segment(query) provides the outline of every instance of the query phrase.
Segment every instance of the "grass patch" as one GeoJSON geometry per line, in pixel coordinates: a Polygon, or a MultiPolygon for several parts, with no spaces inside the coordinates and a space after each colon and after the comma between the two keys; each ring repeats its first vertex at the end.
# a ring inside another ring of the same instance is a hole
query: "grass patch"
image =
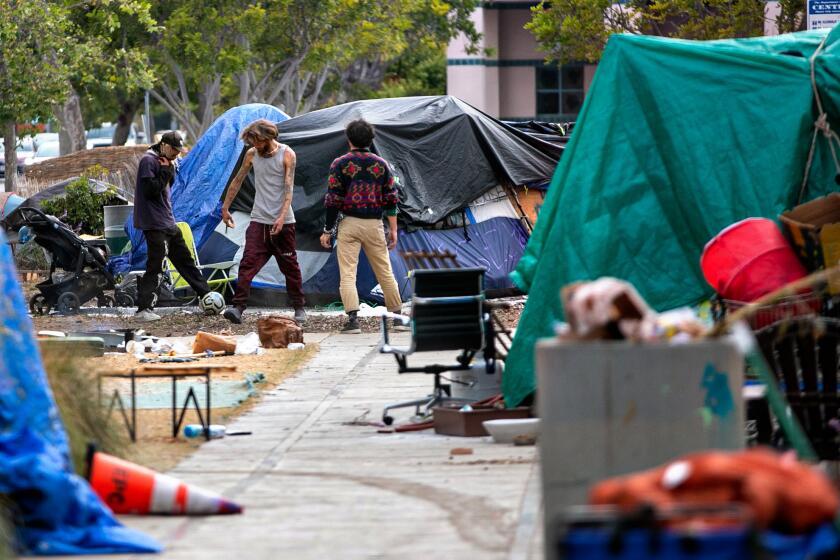
{"type": "Polygon", "coordinates": [[[41,352],[49,382],[69,439],[71,456],[76,472],[84,476],[86,468],[85,461],[87,445],[91,442],[95,443],[99,450],[118,456],[125,456],[128,445],[128,439],[125,431],[117,416],[107,417],[107,409],[99,405],[98,386],[97,377],[85,361],[74,356],[66,351],[48,350],[41,352]]]}

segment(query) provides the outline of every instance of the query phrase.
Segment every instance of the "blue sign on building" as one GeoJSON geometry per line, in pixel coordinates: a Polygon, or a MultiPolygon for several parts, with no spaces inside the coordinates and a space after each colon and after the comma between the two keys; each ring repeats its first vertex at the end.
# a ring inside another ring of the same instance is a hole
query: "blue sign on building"
{"type": "Polygon", "coordinates": [[[816,29],[831,28],[840,21],[840,0],[807,0],[808,12],[808,29],[816,29]]]}

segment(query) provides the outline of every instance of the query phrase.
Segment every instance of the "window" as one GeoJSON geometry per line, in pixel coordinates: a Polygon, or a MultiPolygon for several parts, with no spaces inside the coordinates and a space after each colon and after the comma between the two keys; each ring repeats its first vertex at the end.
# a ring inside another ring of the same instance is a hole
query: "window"
{"type": "Polygon", "coordinates": [[[574,121],[582,106],[584,97],[584,65],[580,63],[572,63],[562,66],[544,65],[536,67],[536,93],[537,119],[548,121],[574,121]]]}

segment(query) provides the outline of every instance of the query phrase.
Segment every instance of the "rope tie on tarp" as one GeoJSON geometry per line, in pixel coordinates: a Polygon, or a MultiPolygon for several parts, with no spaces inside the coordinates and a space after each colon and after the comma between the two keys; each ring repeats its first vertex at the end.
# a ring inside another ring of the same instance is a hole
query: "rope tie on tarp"
{"type": "Polygon", "coordinates": [[[818,116],[814,123],[812,139],[806,164],[798,202],[801,203],[806,189],[815,151],[817,140],[820,134],[827,140],[835,167],[835,181],[840,185],[840,160],[838,156],[836,146],[840,146],[840,136],[832,129],[828,120],[828,116],[824,109],[819,91],[816,82],[815,64],[818,56],[823,49],[828,36],[826,34],[809,60],[811,85],[818,111],[818,116]]]}

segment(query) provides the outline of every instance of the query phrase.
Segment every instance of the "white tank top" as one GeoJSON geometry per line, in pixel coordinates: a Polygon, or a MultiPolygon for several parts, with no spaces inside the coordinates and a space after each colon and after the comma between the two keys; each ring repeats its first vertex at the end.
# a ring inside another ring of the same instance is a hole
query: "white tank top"
{"type": "MultiPolygon", "coordinates": [[[[251,213],[251,220],[259,223],[271,225],[276,221],[284,204],[286,195],[285,180],[285,170],[284,157],[287,146],[280,143],[280,148],[271,157],[264,157],[256,153],[252,161],[254,170],[255,194],[254,202],[251,213]]],[[[294,213],[290,205],[283,223],[288,224],[295,223],[294,213]]]]}

